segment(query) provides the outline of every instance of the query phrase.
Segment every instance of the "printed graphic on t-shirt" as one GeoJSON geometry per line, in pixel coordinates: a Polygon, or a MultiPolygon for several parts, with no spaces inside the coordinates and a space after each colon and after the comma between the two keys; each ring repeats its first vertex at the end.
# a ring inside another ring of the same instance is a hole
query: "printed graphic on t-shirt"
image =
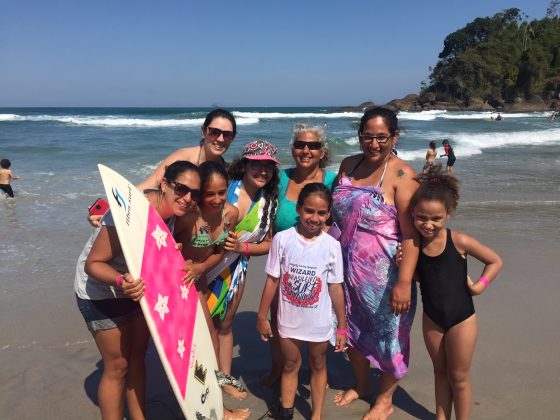
{"type": "Polygon", "coordinates": [[[321,278],[316,276],[317,267],[314,267],[290,263],[288,272],[283,275],[282,282],[282,295],[287,301],[298,307],[313,308],[317,308],[322,285],[321,278]]]}

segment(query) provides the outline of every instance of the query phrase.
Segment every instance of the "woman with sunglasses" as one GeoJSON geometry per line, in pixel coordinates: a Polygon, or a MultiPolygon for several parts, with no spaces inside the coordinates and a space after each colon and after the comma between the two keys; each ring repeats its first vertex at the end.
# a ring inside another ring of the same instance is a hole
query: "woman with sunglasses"
{"type": "MultiPolygon", "coordinates": [[[[197,166],[206,161],[217,161],[226,166],[226,162],[223,158],[223,154],[227,151],[236,134],[236,122],[234,117],[229,111],[218,108],[208,113],[201,128],[201,140],[198,146],[183,148],[172,153],[163,160],[149,177],[137,186],[141,190],[156,188],[162,181],[165,168],[174,162],[179,160],[191,162],[197,166]]],[[[90,224],[96,227],[100,225],[101,216],[94,216],[88,215],[87,219],[90,224]]]]}
{"type": "MultiPolygon", "coordinates": [[[[220,370],[230,375],[233,351],[232,323],[244,291],[247,266],[250,256],[266,255],[269,251],[272,234],[272,228],[276,214],[278,191],[278,174],[276,154],[277,148],[264,140],[256,140],[245,145],[240,159],[234,161],[229,168],[229,183],[226,201],[238,209],[235,231],[230,233],[223,246],[226,252],[221,262],[207,273],[209,294],[208,305],[218,332],[219,349],[218,356],[220,370]]],[[[230,386],[225,386],[224,391],[240,400],[247,395],[230,386]]]]}
{"type": "MultiPolygon", "coordinates": [[[[103,372],[98,390],[98,395],[102,418],[123,418],[124,404],[125,397],[131,419],[145,419],[144,411],[146,372],[144,361],[148,340],[149,332],[138,302],[144,292],[144,284],[142,278],[134,279],[128,272],[112,217],[109,211],[103,218],[103,226],[92,234],[78,259],[74,287],[78,306],[100,352],[103,359],[103,372]]],[[[181,229],[181,218],[194,209],[200,194],[200,178],[197,167],[192,163],[184,161],[177,161],[167,167],[158,188],[145,191],[146,198],[174,233],[181,229]]]]}
{"type": "Polygon", "coordinates": [[[178,160],[185,160],[198,165],[206,161],[218,161],[225,165],[225,161],[222,157],[228,149],[236,134],[236,122],[234,117],[229,111],[218,108],[208,113],[201,128],[201,140],[198,146],[183,148],[176,151],[169,155],[161,162],[153,173],[143,182],[137,187],[142,189],[151,188],[160,182],[164,172],[165,167],[178,160]]]}
{"type": "Polygon", "coordinates": [[[414,226],[409,206],[411,198],[418,187],[415,170],[391,152],[398,139],[398,121],[394,112],[384,108],[377,107],[368,109],[361,118],[358,135],[362,153],[345,158],[341,164],[338,177],[338,182],[333,191],[333,218],[341,230],[340,240],[345,266],[345,281],[348,353],[356,380],[352,389],[336,394],[334,401],[337,406],[344,406],[359,398],[368,398],[372,394],[370,363],[382,371],[378,394],[372,409],[362,418],[367,419],[388,418],[393,411],[392,398],[400,379],[407,373],[410,350],[410,332],[415,312],[415,289],[412,284],[412,280],[419,254],[419,236],[414,226]],[[402,244],[402,260],[398,266],[395,259],[399,240],[402,244]]]}
{"type": "MultiPolygon", "coordinates": [[[[298,123],[294,125],[290,144],[295,167],[281,170],[278,188],[279,203],[274,226],[274,233],[286,230],[298,223],[298,215],[296,211],[297,199],[304,186],[310,183],[321,182],[331,190],[336,176],[336,172],[325,169],[329,162],[329,153],[324,126],[298,123]]],[[[273,337],[269,340],[272,359],[271,370],[261,380],[261,385],[266,387],[271,386],[279,380],[282,372],[283,358],[279,345],[276,322],[277,306],[278,302],[276,297],[271,306],[271,325],[273,329],[273,337]]]]}

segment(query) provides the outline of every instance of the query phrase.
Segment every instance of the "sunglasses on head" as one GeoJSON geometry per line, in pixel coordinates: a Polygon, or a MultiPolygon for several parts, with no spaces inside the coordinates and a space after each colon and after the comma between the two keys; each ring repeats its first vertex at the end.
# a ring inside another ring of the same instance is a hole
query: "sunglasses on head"
{"type": "Polygon", "coordinates": [[[207,127],[207,130],[208,136],[215,140],[216,139],[220,137],[222,135],[224,140],[227,141],[231,141],[234,137],[234,132],[232,131],[226,131],[213,127],[207,127]]]}
{"type": "Polygon", "coordinates": [[[191,195],[191,199],[196,202],[200,201],[201,197],[201,191],[198,189],[192,189],[186,185],[177,182],[173,182],[173,189],[174,193],[180,197],[184,197],[186,195],[190,193],[191,195]]]}
{"type": "Polygon", "coordinates": [[[310,150],[320,150],[323,146],[322,142],[318,141],[309,142],[298,140],[294,141],[292,145],[294,149],[303,149],[307,146],[310,150]]]}

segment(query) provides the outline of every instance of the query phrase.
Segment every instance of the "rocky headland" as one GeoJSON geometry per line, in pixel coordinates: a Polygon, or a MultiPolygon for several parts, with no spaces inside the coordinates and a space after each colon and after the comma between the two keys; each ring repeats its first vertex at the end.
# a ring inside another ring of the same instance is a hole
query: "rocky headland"
{"type": "Polygon", "coordinates": [[[459,100],[452,102],[447,102],[437,101],[434,94],[429,92],[423,95],[413,94],[409,94],[400,99],[394,99],[387,103],[382,105],[369,101],[360,104],[356,106],[345,106],[328,109],[331,112],[362,112],[366,109],[378,105],[391,109],[394,111],[419,111],[436,110],[459,111],[479,111],[502,112],[543,112],[553,110],[560,110],[560,99],[556,98],[544,99],[538,96],[533,96],[529,98],[515,98],[513,102],[506,102],[497,99],[493,99],[485,101],[480,98],[470,98],[464,101],[459,100]]]}

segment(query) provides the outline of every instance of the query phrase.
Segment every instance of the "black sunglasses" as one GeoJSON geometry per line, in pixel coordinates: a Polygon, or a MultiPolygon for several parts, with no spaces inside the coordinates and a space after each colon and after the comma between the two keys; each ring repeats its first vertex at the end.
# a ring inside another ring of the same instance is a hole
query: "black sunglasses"
{"type": "Polygon", "coordinates": [[[219,138],[221,134],[222,135],[224,140],[227,141],[231,141],[234,137],[235,135],[233,131],[226,131],[213,127],[207,127],[207,131],[209,136],[214,139],[215,139],[219,138]]]}
{"type": "Polygon", "coordinates": [[[182,197],[190,193],[191,195],[191,199],[196,202],[199,202],[201,199],[201,193],[200,189],[192,189],[186,185],[177,182],[173,182],[173,189],[174,193],[180,197],[182,197]]]}
{"type": "Polygon", "coordinates": [[[319,150],[323,147],[323,143],[319,141],[309,142],[298,140],[294,141],[292,145],[294,149],[303,149],[307,146],[310,150],[319,150]]]}

